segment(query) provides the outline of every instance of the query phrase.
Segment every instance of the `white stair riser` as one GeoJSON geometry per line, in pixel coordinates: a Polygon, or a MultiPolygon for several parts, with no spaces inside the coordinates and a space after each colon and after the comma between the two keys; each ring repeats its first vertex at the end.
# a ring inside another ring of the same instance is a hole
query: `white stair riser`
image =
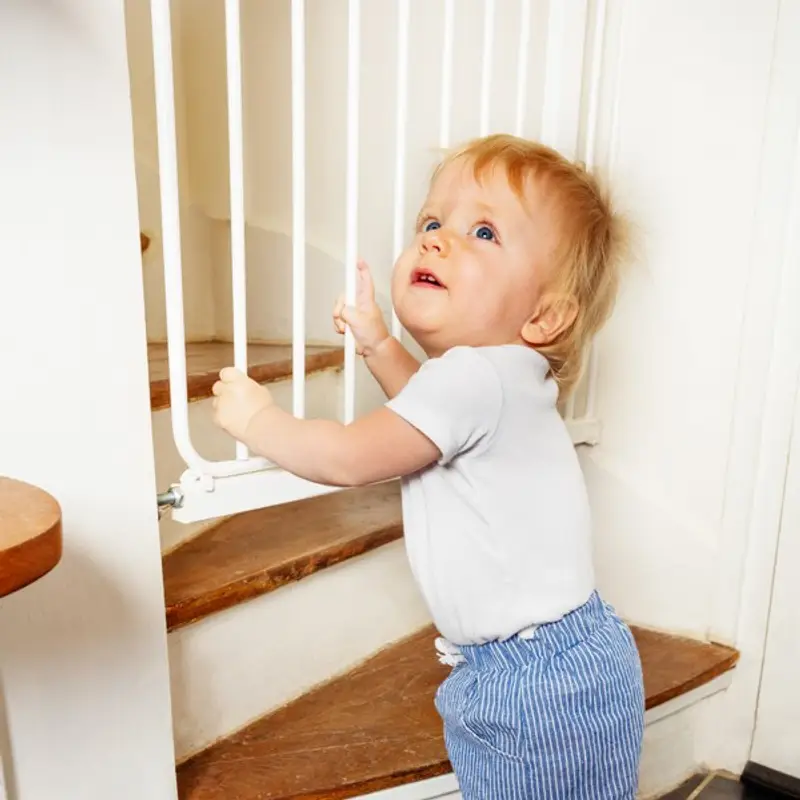
{"type": "Polygon", "coordinates": [[[176,755],[179,761],[339,674],[345,673],[386,645],[399,640],[430,623],[429,615],[410,574],[402,540],[320,572],[303,580],[170,633],[168,639],[176,755]]]}
{"type": "MultiPolygon", "coordinates": [[[[232,439],[214,425],[211,398],[189,404],[189,419],[194,447],[203,457],[213,460],[223,460],[235,457],[235,446],[232,439]]],[[[153,412],[153,432],[157,486],[159,491],[163,491],[178,480],[186,467],[175,446],[172,433],[171,408],[153,412]]],[[[341,370],[328,370],[310,375],[306,382],[306,413],[308,417],[340,419],[342,376],[341,370]]],[[[214,522],[208,521],[190,524],[182,524],[175,521],[167,513],[160,523],[162,552],[168,552],[184,541],[191,538],[214,522]]],[[[282,408],[290,410],[292,406],[292,380],[283,380],[268,385],[277,404],[282,408]]]]}

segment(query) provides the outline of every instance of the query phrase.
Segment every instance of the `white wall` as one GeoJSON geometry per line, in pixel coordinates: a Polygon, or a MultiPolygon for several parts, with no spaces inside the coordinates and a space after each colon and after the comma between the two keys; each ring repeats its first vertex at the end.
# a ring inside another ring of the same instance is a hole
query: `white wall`
{"type": "MultiPolygon", "coordinates": [[[[639,228],[639,257],[629,275],[615,316],[602,340],[598,408],[604,427],[602,446],[583,456],[595,509],[599,574],[605,592],[630,618],[664,628],[705,635],[710,629],[731,641],[735,633],[712,618],[718,576],[730,544],[722,516],[732,494],[748,492],[746,481],[730,482],[729,464],[740,383],[760,380],[769,357],[768,340],[752,365],[741,360],[744,316],[754,296],[748,281],[771,281],[780,271],[780,261],[754,249],[756,211],[765,201],[759,194],[778,2],[638,1],[611,5],[616,46],[608,52],[606,75],[610,81],[619,73],[619,121],[612,175],[624,208],[630,209],[639,228]]],[[[761,420],[750,406],[743,421],[752,437],[761,420]]],[[[728,596],[718,614],[722,619],[737,598],[728,596]]],[[[733,574],[723,576],[738,589],[733,574]]]]}
{"type": "Polygon", "coordinates": [[[53,574],[0,604],[0,669],[13,757],[11,798],[29,800],[167,800],[175,797],[167,656],[145,354],[145,336],[131,120],[122,0],[7,0],[0,4],[0,253],[0,365],[5,386],[0,394],[0,471],[40,485],[62,502],[64,517],[64,558],[53,574]]]}
{"type": "MultiPolygon", "coordinates": [[[[796,312],[798,248],[788,234],[797,228],[797,154],[800,113],[800,6],[785,2],[674,2],[667,6],[653,1],[612,5],[617,31],[622,22],[619,125],[613,174],[626,205],[635,211],[642,234],[641,254],[602,345],[598,410],[605,426],[601,447],[583,455],[595,510],[600,583],[609,598],[634,620],[734,643],[742,653],[731,689],[706,704],[694,743],[697,762],[739,771],[751,755],[759,689],[771,675],[762,671],[772,589],[800,349],[796,312]]],[[[772,687],[772,700],[785,689],[772,687]]],[[[779,575],[791,568],[778,562],[779,575]]]]}
{"type": "MultiPolygon", "coordinates": [[[[771,685],[778,664],[764,666],[765,644],[786,625],[779,598],[786,595],[785,575],[793,570],[790,548],[794,484],[787,474],[792,430],[797,424],[795,405],[800,367],[800,329],[796,306],[800,273],[800,249],[797,236],[800,225],[800,53],[800,4],[781,2],[776,20],[773,59],[754,229],[753,258],[741,343],[740,366],[730,447],[726,496],[721,524],[723,545],[713,566],[715,588],[711,616],[712,632],[734,639],[742,654],[732,689],[711,703],[698,743],[698,755],[707,762],[740,769],[749,757],[768,758],[779,763],[780,755],[751,750],[760,690],[766,705],[774,707],[775,693],[788,692],[788,687],[771,685]],[[787,528],[778,544],[782,513],[787,528]],[[776,597],[775,618],[770,617],[770,603],[776,597]]],[[[787,693],[785,708],[791,708],[792,695],[787,693]]]]}

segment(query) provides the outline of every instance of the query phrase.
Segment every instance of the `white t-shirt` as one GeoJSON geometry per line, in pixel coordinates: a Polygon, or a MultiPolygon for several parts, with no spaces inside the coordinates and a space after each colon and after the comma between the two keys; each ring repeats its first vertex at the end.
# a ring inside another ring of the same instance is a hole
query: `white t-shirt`
{"type": "Polygon", "coordinates": [[[425,362],[401,392],[386,405],[427,436],[442,452],[439,462],[403,480],[402,492],[405,542],[412,569],[440,633],[456,646],[506,639],[534,625],[556,620],[584,603],[594,590],[589,503],[583,476],[569,433],[557,410],[557,385],[549,376],[546,358],[522,344],[476,348],[460,346],[425,362]]]}

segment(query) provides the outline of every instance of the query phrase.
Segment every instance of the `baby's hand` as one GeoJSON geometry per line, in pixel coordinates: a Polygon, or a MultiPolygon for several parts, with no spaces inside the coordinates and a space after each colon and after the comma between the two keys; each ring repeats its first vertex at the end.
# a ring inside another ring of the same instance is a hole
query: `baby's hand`
{"type": "Polygon", "coordinates": [[[390,337],[380,309],[375,300],[374,287],[368,265],[363,261],[358,262],[356,303],[355,307],[345,305],[344,297],[340,297],[335,306],[333,314],[334,326],[338,333],[344,334],[346,325],[350,327],[354,337],[358,354],[368,356],[372,354],[383,341],[390,337]]]}
{"type": "Polygon", "coordinates": [[[273,404],[273,400],[269,391],[236,369],[229,367],[220,371],[220,378],[212,387],[213,396],[214,422],[238,441],[244,442],[248,426],[256,415],[273,404]]]}

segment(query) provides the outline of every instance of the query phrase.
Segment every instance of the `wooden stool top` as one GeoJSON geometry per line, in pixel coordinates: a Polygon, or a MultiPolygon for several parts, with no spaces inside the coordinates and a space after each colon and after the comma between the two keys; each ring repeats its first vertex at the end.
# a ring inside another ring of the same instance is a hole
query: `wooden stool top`
{"type": "Polygon", "coordinates": [[[10,478],[0,477],[0,597],[10,594],[32,583],[53,569],[61,558],[62,548],[62,521],[61,509],[57,501],[46,492],[34,486],[10,478]]]}

